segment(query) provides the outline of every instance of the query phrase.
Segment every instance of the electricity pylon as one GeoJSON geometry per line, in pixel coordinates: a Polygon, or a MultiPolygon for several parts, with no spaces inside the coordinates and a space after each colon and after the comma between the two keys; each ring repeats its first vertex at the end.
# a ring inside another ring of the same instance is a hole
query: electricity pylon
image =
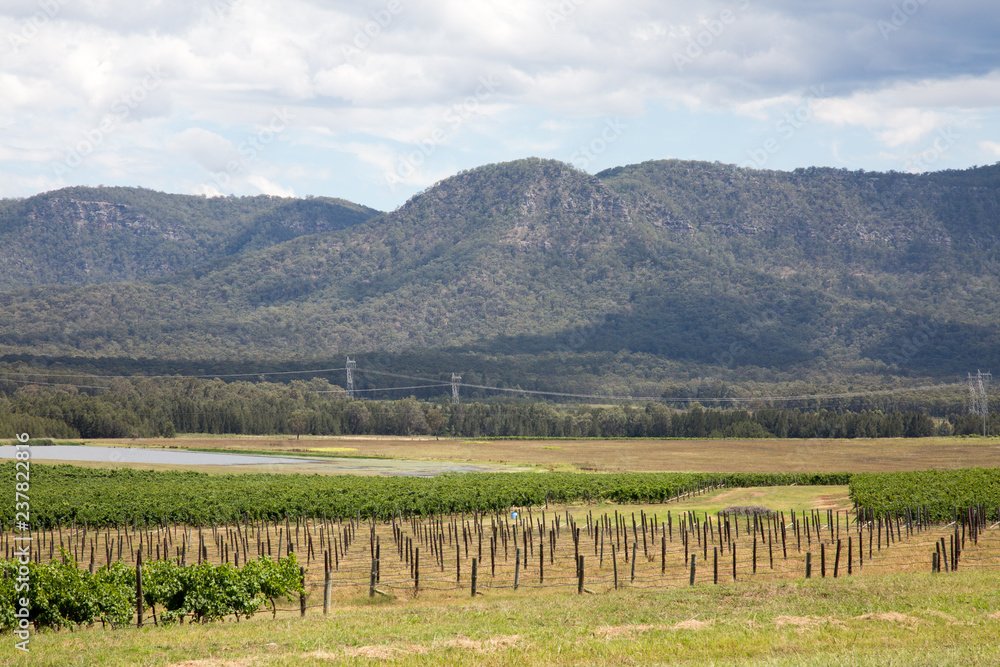
{"type": "Polygon", "coordinates": [[[988,412],[989,408],[986,390],[986,386],[992,379],[991,373],[983,373],[977,370],[976,376],[968,373],[968,380],[970,395],[970,413],[982,415],[983,419],[983,432],[984,438],[987,434],[987,428],[988,412]]]}
{"type": "Polygon", "coordinates": [[[349,399],[354,399],[354,381],[353,372],[356,368],[356,362],[347,357],[346,365],[347,381],[346,391],[349,399]]]}

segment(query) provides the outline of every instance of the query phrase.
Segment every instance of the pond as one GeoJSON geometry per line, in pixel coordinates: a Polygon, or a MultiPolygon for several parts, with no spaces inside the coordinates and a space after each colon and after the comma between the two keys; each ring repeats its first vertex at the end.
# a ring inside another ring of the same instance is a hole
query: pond
{"type": "MultiPolygon", "coordinates": [[[[301,472],[335,474],[356,474],[429,477],[446,472],[494,472],[512,469],[498,465],[368,458],[304,458],[204,452],[142,448],[91,446],[53,445],[49,446],[34,446],[30,448],[31,461],[70,462],[74,461],[178,465],[191,466],[271,466],[283,468],[303,466],[309,468],[301,472]]],[[[13,459],[16,451],[15,446],[0,446],[0,459],[13,459]]]]}

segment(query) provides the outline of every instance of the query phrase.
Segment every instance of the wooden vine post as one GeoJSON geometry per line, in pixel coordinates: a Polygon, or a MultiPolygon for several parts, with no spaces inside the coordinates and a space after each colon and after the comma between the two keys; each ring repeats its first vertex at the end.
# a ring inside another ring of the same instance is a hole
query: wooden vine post
{"type": "Polygon", "coordinates": [[[144,602],[142,575],[142,550],[140,546],[136,556],[136,599],[137,621],[137,627],[141,628],[143,624],[144,602]]]}

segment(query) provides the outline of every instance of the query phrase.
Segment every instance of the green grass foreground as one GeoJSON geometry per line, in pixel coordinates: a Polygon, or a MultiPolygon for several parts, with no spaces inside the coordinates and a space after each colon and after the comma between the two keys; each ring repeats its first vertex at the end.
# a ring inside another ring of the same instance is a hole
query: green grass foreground
{"type": "Polygon", "coordinates": [[[631,590],[580,596],[568,592],[510,591],[466,602],[408,598],[370,603],[366,597],[336,609],[326,619],[315,609],[307,617],[262,615],[240,623],[116,630],[88,629],[76,632],[43,633],[32,636],[30,656],[13,650],[13,638],[5,634],[0,659],[11,665],[173,665],[234,666],[359,664],[390,661],[396,664],[511,664],[524,665],[583,664],[726,664],[825,665],[829,664],[958,665],[997,664],[1000,660],[1000,573],[960,572],[948,574],[862,575],[849,578],[767,583],[740,583],[656,591],[631,590]]]}

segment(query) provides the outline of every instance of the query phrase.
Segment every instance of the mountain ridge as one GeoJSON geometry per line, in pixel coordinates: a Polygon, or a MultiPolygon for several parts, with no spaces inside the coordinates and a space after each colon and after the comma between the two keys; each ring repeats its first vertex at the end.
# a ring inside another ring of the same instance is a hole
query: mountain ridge
{"type": "Polygon", "coordinates": [[[288,199],[267,196],[219,198],[161,193],[141,188],[109,187],[71,187],[17,200],[5,200],[0,208],[0,289],[46,285],[80,285],[150,279],[168,275],[249,250],[261,249],[304,234],[331,231],[356,224],[380,212],[347,201],[330,198],[288,199]]]}
{"type": "Polygon", "coordinates": [[[999,360],[1000,166],[918,175],[821,169],[783,172],[745,170],[719,164],[668,160],[629,165],[591,175],[556,161],[530,158],[463,171],[433,186],[392,212],[371,215],[341,228],[316,232],[302,224],[287,241],[270,231],[262,248],[244,242],[236,255],[148,279],[93,286],[69,285],[0,291],[0,353],[272,363],[337,358],[347,354],[400,359],[417,373],[422,360],[453,358],[483,377],[505,372],[510,379],[547,377],[550,385],[584,388],[595,382],[610,382],[624,393],[638,381],[650,387],[697,377],[783,382],[795,377],[939,378],[999,360]]]}

